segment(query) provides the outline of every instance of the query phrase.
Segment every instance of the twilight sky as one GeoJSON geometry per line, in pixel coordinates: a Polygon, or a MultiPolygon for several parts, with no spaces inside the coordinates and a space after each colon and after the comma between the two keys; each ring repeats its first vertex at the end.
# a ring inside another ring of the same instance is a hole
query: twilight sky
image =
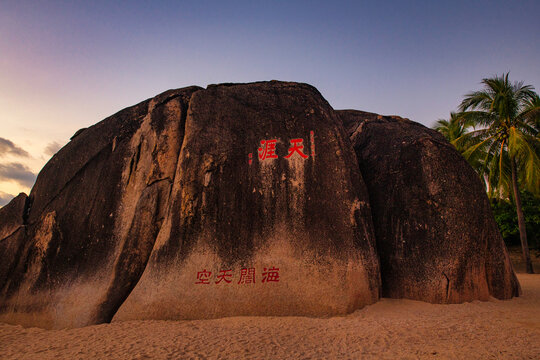
{"type": "Polygon", "coordinates": [[[71,135],[80,128],[89,126],[122,109],[171,88],[226,82],[246,82],[272,79],[304,82],[314,84],[335,109],[352,108],[384,114],[397,114],[430,126],[439,118],[446,118],[457,106],[465,93],[478,89],[482,78],[510,71],[511,78],[540,88],[540,1],[370,1],[160,1],[133,1],[127,2],[97,1],[4,1],[0,1],[0,207],[20,191],[28,192],[38,171],[59,147],[67,143],[71,135]]]}

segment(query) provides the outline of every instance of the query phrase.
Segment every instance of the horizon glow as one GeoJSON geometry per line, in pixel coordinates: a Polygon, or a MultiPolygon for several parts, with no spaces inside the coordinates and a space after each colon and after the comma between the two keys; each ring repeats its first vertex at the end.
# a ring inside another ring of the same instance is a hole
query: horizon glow
{"type": "MultiPolygon", "coordinates": [[[[36,174],[50,157],[55,144],[64,145],[78,129],[90,126],[120,110],[171,88],[227,82],[248,82],[273,79],[308,83],[316,87],[335,109],[349,108],[389,115],[399,115],[431,127],[439,118],[448,118],[466,93],[479,89],[481,79],[509,71],[512,81],[523,81],[538,88],[540,84],[540,44],[538,40],[540,3],[536,1],[417,2],[413,4],[401,1],[379,3],[343,1],[329,3],[320,1],[263,1],[208,2],[202,3],[166,1],[151,5],[141,1],[111,4],[103,1],[78,3],[7,1],[0,5],[0,137],[9,140],[29,153],[28,157],[0,153],[0,164],[21,163],[36,174]]],[[[15,181],[0,179],[0,194],[16,195],[31,188],[15,181]]]]}

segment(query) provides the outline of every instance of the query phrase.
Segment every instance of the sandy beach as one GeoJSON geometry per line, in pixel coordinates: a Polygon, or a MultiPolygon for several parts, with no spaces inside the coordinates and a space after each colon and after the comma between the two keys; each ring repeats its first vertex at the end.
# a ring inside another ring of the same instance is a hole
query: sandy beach
{"type": "Polygon", "coordinates": [[[293,359],[357,358],[412,359],[423,358],[482,359],[536,359],[540,357],[540,275],[518,274],[524,295],[509,301],[492,300],[454,305],[436,305],[415,301],[386,299],[346,316],[321,319],[297,317],[241,317],[195,321],[136,321],[118,322],[76,329],[47,330],[0,324],[0,359],[103,359],[107,358],[130,359],[239,359],[293,359]]]}
{"type": "Polygon", "coordinates": [[[534,1],[213,1],[0,1],[0,360],[249,359],[449,359],[540,360],[540,23],[540,0],[534,1]]]}

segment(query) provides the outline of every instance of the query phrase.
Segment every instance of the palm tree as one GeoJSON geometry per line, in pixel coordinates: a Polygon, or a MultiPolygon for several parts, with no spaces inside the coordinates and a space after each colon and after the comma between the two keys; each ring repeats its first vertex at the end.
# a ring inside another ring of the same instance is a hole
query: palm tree
{"type": "Polygon", "coordinates": [[[540,131],[540,96],[537,94],[535,94],[534,98],[530,99],[526,102],[525,107],[524,116],[528,118],[529,123],[535,128],[536,136],[540,131]]]}
{"type": "MultiPolygon", "coordinates": [[[[443,119],[439,119],[435,124],[434,129],[440,132],[462,155],[468,148],[472,144],[470,139],[464,136],[474,124],[468,122],[464,122],[458,113],[452,112],[451,111],[449,120],[443,119]]],[[[482,165],[483,153],[480,151],[476,151],[474,156],[469,156],[467,159],[470,165],[480,174],[485,186],[489,188],[489,184],[487,182],[487,177],[482,175],[482,165]]]]}
{"type": "Polygon", "coordinates": [[[463,123],[473,124],[475,130],[467,133],[456,139],[454,143],[467,147],[463,154],[466,159],[476,159],[481,163],[480,175],[486,174],[489,186],[489,195],[493,197],[502,197],[512,195],[516,206],[523,256],[526,266],[527,273],[533,273],[532,265],[528,248],[525,224],[520,195],[520,185],[537,195],[540,190],[540,165],[538,127],[538,115],[540,111],[538,96],[530,85],[525,85],[521,82],[512,84],[508,81],[508,73],[500,77],[487,78],[482,80],[484,89],[467,94],[460,105],[458,115],[463,123]]]}
{"type": "MultiPolygon", "coordinates": [[[[460,121],[460,117],[455,112],[451,112],[449,120],[444,119],[440,119],[435,123],[434,129],[438,131],[451,143],[465,134],[470,124],[464,124],[460,121]]],[[[461,148],[457,150],[462,150],[461,148]]]]}

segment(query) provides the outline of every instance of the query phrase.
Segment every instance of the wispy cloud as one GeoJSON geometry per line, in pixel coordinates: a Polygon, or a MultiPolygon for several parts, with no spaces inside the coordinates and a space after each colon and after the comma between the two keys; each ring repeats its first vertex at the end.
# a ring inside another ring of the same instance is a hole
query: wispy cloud
{"type": "Polygon", "coordinates": [[[5,205],[14,198],[14,195],[13,195],[0,191],[0,207],[1,207],[5,205]]]}
{"type": "Polygon", "coordinates": [[[13,181],[17,182],[22,185],[28,187],[32,187],[35,181],[36,176],[26,165],[19,163],[10,163],[6,164],[0,164],[0,181],[13,181]]]}
{"type": "Polygon", "coordinates": [[[53,141],[47,145],[44,151],[45,155],[50,156],[55,155],[62,146],[61,144],[55,141],[53,141]]]}
{"type": "Polygon", "coordinates": [[[23,149],[16,145],[11,141],[7,139],[0,137],[0,156],[5,156],[3,155],[9,154],[21,157],[30,157],[29,153],[23,149]]]}

